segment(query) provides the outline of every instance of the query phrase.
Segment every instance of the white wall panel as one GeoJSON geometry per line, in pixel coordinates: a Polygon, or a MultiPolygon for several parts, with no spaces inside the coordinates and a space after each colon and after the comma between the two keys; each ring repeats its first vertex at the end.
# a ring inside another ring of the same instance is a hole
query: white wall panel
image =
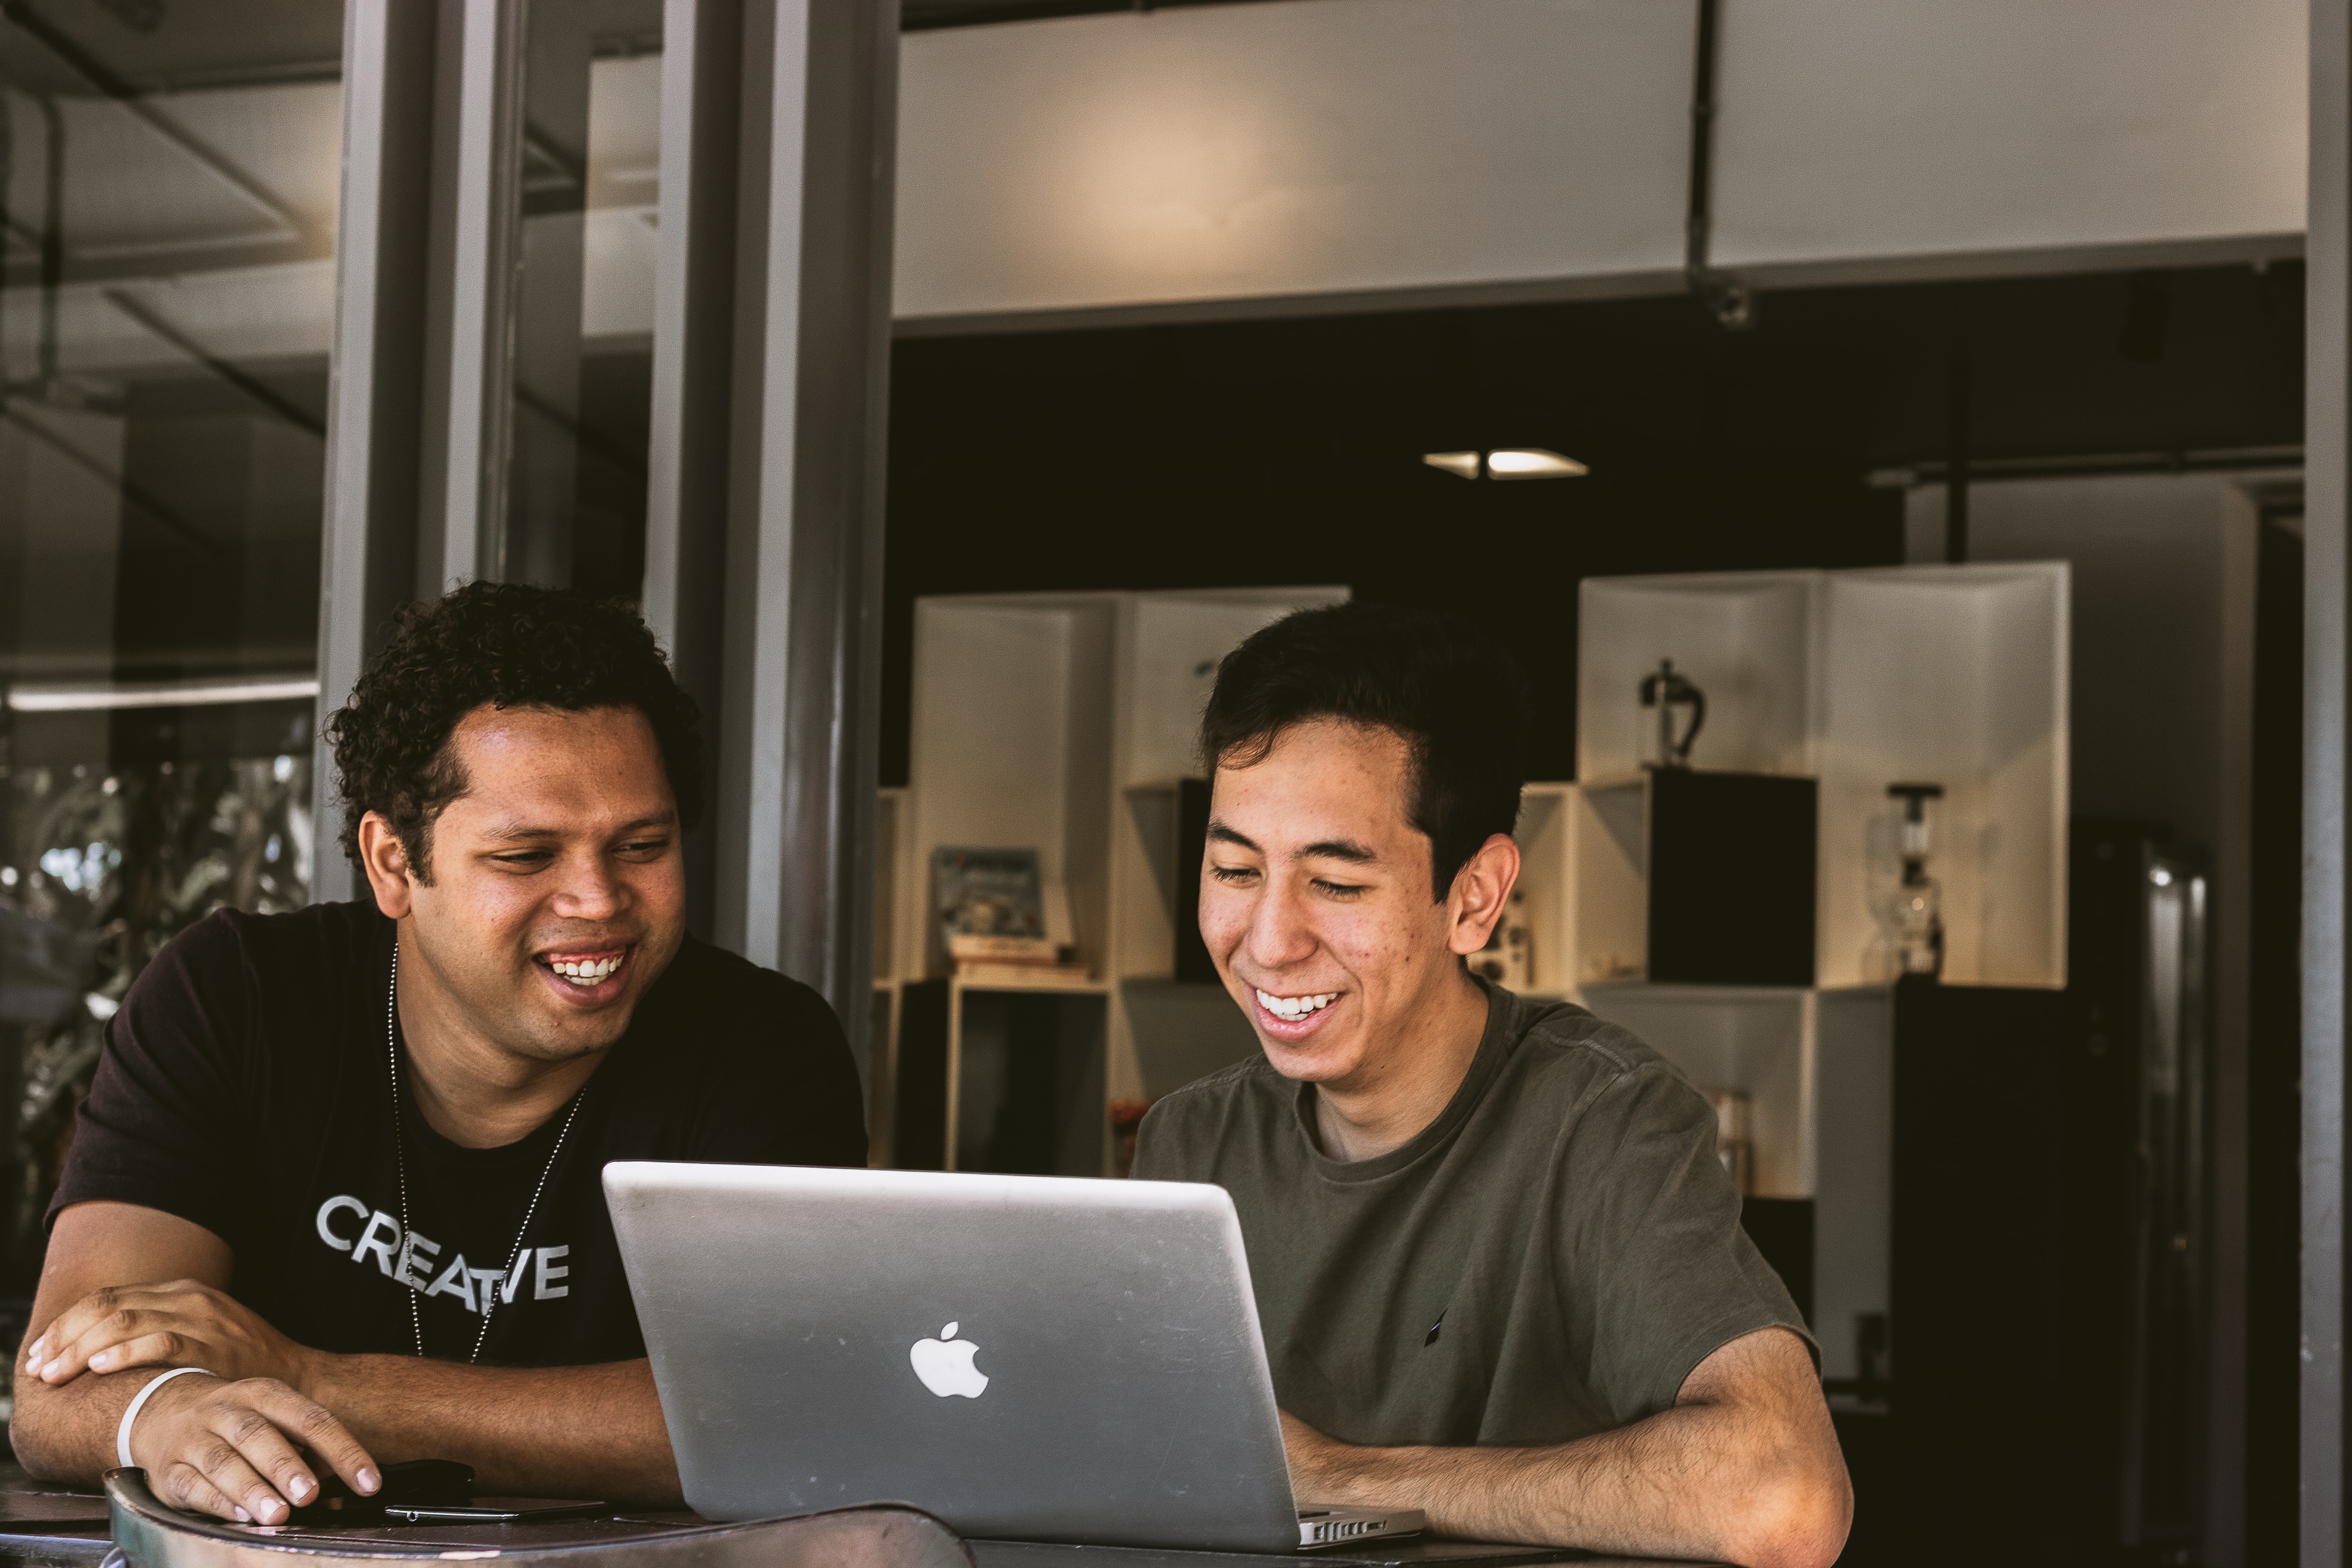
{"type": "MultiPolygon", "coordinates": [[[[896,315],[920,331],[994,316],[1135,308],[1213,315],[1325,300],[1358,303],[1631,293],[1680,283],[1694,0],[1277,0],[917,33],[903,47],[896,315]]],[[[1776,281],[1882,279],[2294,254],[2304,222],[2306,0],[1725,0],[1713,261],[1776,281]]]]}
{"type": "Polygon", "coordinates": [[[1287,0],[914,33],[903,40],[896,314],[913,318],[1626,275],[1668,275],[1680,267],[1693,12],[1667,0],[1287,0]]]}
{"type": "Polygon", "coordinates": [[[1727,268],[2190,242],[2301,234],[2305,205],[2306,0],[1728,0],[1724,6],[1714,260],[1727,268]]]}

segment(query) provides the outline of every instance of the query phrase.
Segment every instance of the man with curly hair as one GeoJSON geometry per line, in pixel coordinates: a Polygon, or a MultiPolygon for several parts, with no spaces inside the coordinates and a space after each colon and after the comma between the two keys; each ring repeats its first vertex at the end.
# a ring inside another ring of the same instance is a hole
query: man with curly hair
{"type": "Polygon", "coordinates": [[[274,1524],[320,1496],[322,1468],[369,1495],[386,1463],[433,1457],[470,1463],[485,1491],[674,1504],[680,1492],[667,1431],[600,1187],[602,1166],[615,1158],[862,1165],[866,1144],[857,1075],[838,1021],[815,992],[688,936],[680,841],[699,813],[702,778],[696,710],[635,614],[568,592],[477,583],[408,610],[328,729],[343,784],[342,846],[368,876],[370,897],[270,918],[220,911],[177,937],[142,974],[117,1016],[54,1203],[47,1261],[16,1379],[16,1454],[35,1475],[85,1483],[116,1462],[140,1465],[166,1502],[230,1519],[274,1524]]]}

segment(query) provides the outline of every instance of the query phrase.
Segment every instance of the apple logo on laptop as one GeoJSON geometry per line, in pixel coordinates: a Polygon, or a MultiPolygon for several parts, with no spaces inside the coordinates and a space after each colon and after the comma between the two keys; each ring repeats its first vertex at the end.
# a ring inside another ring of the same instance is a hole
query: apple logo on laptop
{"type": "Polygon", "coordinates": [[[910,1347],[909,1360],[915,1373],[929,1391],[940,1397],[957,1395],[977,1399],[992,1380],[973,1366],[973,1357],[980,1347],[973,1342],[956,1339],[961,1322],[950,1321],[937,1338],[919,1339],[910,1347]]]}

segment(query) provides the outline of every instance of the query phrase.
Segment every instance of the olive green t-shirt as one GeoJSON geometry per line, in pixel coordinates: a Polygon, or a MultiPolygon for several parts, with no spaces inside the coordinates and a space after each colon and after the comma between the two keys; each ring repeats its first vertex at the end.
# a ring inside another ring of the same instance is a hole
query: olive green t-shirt
{"type": "Polygon", "coordinates": [[[1638,1038],[1576,1006],[1532,1002],[1490,988],[1488,1025],[1466,1078],[1438,1120],[1399,1150],[1355,1163],[1326,1158],[1314,1131],[1312,1086],[1284,1080],[1261,1055],[1160,1099],[1142,1123],[1132,1173],[1137,1178],[1217,1183],[1236,1204],[1277,1399],[1284,1408],[1339,1440],[1379,1446],[1549,1445],[1621,1426],[1672,1406],[1690,1370],[1730,1340],[1773,1324],[1806,1331],[1788,1291],[1740,1228],[1740,1198],[1716,1154],[1717,1118],[1705,1098],[1638,1038]]]}

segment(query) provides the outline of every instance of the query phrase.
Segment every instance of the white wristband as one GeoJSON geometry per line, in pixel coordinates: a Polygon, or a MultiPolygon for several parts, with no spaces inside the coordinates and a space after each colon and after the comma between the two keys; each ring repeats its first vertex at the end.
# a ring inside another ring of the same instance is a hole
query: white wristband
{"type": "Polygon", "coordinates": [[[146,1403],[156,1391],[173,1378],[194,1373],[215,1375],[205,1369],[195,1367],[182,1367],[164,1372],[148,1382],[125,1409],[119,1424],[117,1436],[117,1454],[121,1466],[132,1468],[136,1465],[130,1451],[129,1441],[133,1423],[146,1403]]]}

